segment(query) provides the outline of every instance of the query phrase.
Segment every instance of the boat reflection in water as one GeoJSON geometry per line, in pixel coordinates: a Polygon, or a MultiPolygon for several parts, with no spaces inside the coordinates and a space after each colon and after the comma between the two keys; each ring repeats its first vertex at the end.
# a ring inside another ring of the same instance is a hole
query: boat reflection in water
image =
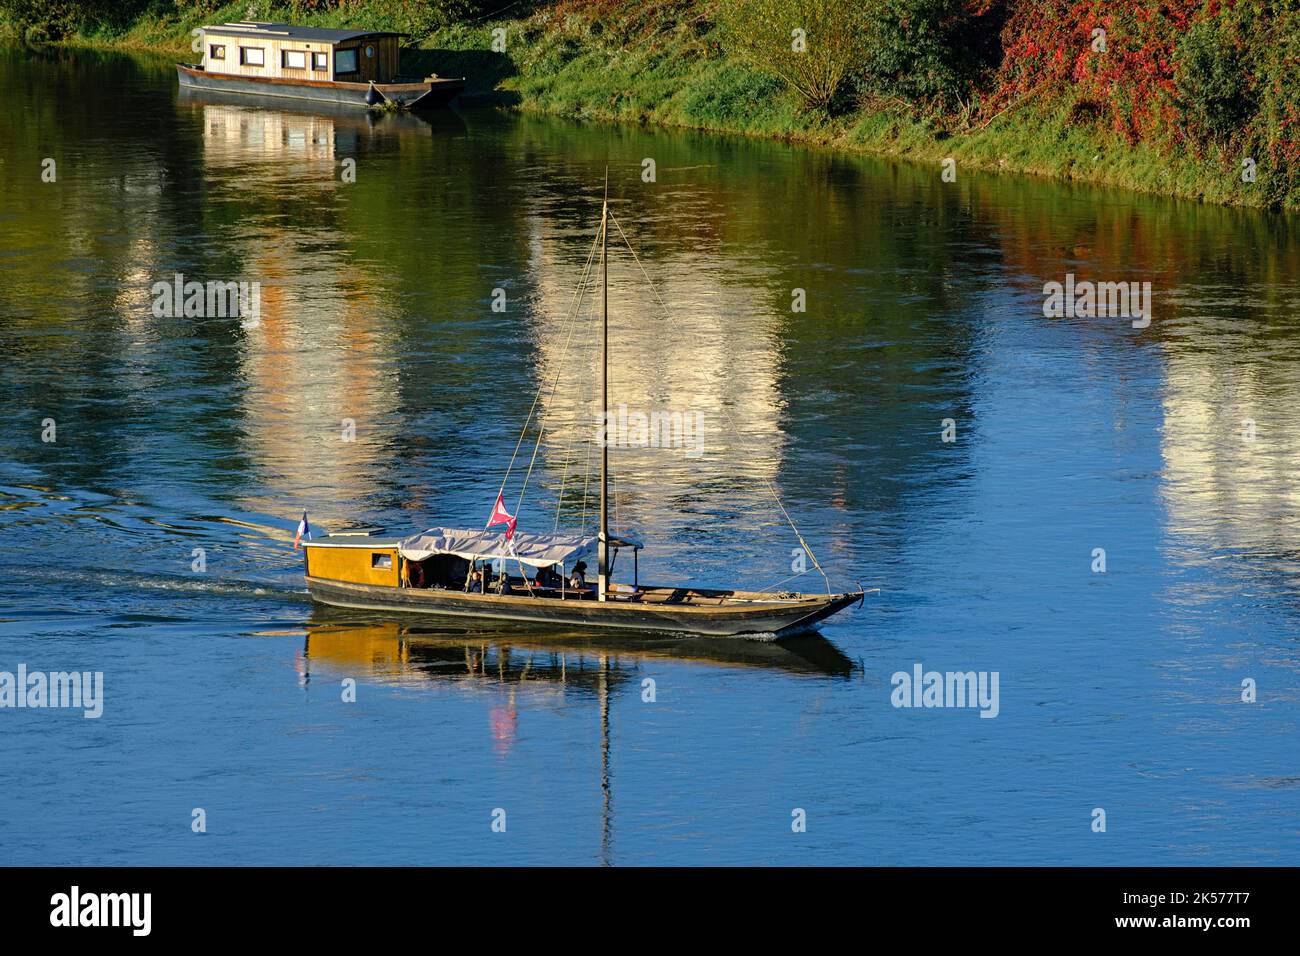
{"type": "Polygon", "coordinates": [[[612,634],[525,627],[514,623],[495,628],[426,618],[399,621],[325,606],[315,606],[307,625],[303,679],[308,682],[313,668],[356,676],[358,670],[376,682],[407,686],[426,680],[485,680],[498,685],[529,682],[553,682],[559,690],[590,691],[596,688],[595,670],[604,669],[613,685],[628,681],[646,659],[670,660],[719,666],[766,668],[794,675],[848,678],[857,666],[828,640],[814,631],[773,641],[696,636],[612,634]]]}
{"type": "Polygon", "coordinates": [[[510,627],[509,631],[466,626],[434,620],[398,621],[316,605],[309,620],[299,670],[301,682],[309,683],[314,673],[360,677],[379,683],[409,688],[444,680],[504,697],[490,712],[489,723],[495,749],[508,754],[515,738],[521,701],[536,703],[556,696],[591,695],[598,705],[601,734],[602,860],[608,866],[611,861],[612,811],[610,707],[614,692],[641,693],[638,671],[647,660],[668,660],[728,667],[767,668],[798,677],[849,678],[858,667],[822,635],[811,633],[770,641],[699,637],[627,636],[510,627]]]}
{"type": "Polygon", "coordinates": [[[181,88],[176,101],[179,110],[202,115],[205,163],[221,162],[223,148],[229,157],[247,161],[258,159],[277,162],[343,158],[356,155],[357,150],[392,137],[400,141],[468,133],[464,120],[455,111],[445,110],[434,113],[378,113],[319,103],[300,104],[281,99],[181,88]]]}

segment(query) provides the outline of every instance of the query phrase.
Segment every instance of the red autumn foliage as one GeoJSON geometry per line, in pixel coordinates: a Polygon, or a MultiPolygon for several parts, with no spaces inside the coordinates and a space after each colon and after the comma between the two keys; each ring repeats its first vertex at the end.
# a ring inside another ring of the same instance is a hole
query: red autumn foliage
{"type": "Polygon", "coordinates": [[[1125,4],[1104,0],[1034,0],[1011,3],[1002,37],[1004,58],[986,108],[995,112],[1024,97],[1073,87],[1080,98],[1108,105],[1112,127],[1132,143],[1155,136],[1162,124],[1166,130],[1178,125],[1175,105],[1174,54],[1179,39],[1197,13],[1208,5],[1202,0],[1131,0],[1125,4]]]}

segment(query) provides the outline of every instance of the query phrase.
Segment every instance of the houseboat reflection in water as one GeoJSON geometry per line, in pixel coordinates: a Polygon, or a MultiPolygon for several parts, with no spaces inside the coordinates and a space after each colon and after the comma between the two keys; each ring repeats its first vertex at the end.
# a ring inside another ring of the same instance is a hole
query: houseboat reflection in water
{"type": "Polygon", "coordinates": [[[232,158],[246,163],[257,159],[280,162],[355,157],[358,148],[392,138],[399,141],[468,133],[464,120],[452,110],[422,114],[360,112],[326,104],[315,104],[305,107],[272,98],[183,89],[177,96],[177,108],[202,115],[205,164],[221,163],[223,150],[232,158]]]}

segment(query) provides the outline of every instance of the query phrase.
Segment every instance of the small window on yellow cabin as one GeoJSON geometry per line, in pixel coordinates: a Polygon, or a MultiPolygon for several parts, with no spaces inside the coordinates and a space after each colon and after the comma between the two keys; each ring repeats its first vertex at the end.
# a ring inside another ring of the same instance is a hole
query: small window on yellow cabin
{"type": "Polygon", "coordinates": [[[211,44],[209,48],[209,58],[213,60],[225,60],[225,44],[211,44]]]}
{"type": "Polygon", "coordinates": [[[312,69],[315,71],[328,71],[328,54],[324,52],[317,52],[312,54],[312,69]]]}
{"type": "Polygon", "coordinates": [[[393,561],[391,553],[371,553],[371,568],[390,570],[393,566],[393,561]]]}
{"type": "Polygon", "coordinates": [[[305,51],[295,50],[282,50],[282,67],[289,69],[301,69],[305,70],[307,66],[307,56],[305,51]]]}

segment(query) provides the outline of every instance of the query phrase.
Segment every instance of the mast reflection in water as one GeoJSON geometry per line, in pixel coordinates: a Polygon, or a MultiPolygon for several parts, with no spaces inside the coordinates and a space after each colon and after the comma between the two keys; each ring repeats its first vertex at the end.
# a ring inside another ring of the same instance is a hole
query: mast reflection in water
{"type": "Polygon", "coordinates": [[[577,695],[594,698],[600,727],[601,859],[606,866],[612,862],[613,796],[611,765],[611,696],[622,692],[645,695],[649,689],[641,677],[647,659],[664,659],[727,667],[758,667],[796,675],[849,678],[858,667],[826,639],[813,632],[776,642],[729,639],[608,636],[536,630],[530,637],[525,628],[499,632],[440,624],[399,622],[315,607],[299,660],[301,684],[306,688],[314,674],[365,679],[374,683],[413,689],[430,682],[447,681],[496,699],[489,712],[489,733],[497,755],[508,758],[527,708],[545,706],[549,697],[577,695]]]}

